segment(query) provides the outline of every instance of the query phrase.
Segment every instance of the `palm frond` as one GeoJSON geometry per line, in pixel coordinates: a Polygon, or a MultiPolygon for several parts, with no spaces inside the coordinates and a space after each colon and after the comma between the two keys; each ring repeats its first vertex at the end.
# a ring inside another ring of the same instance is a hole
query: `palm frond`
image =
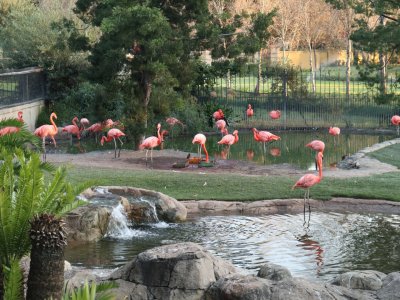
{"type": "Polygon", "coordinates": [[[4,299],[22,299],[22,291],[23,277],[21,269],[19,264],[19,260],[18,259],[14,259],[11,263],[11,267],[7,270],[8,269],[3,269],[4,279],[5,279],[4,284],[4,299]]]}

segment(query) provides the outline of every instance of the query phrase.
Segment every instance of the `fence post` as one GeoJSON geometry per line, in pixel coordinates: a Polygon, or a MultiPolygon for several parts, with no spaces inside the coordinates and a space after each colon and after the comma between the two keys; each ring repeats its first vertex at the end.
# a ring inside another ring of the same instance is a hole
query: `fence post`
{"type": "Polygon", "coordinates": [[[288,97],[287,88],[287,82],[288,80],[287,75],[287,71],[285,66],[282,79],[282,88],[283,106],[283,112],[284,130],[286,130],[287,126],[287,95],[288,97]]]}

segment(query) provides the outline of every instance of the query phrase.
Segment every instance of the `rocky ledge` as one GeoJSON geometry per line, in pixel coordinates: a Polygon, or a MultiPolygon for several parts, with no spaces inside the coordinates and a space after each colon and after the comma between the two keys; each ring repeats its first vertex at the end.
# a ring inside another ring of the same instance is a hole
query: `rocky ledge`
{"type": "Polygon", "coordinates": [[[146,300],[166,299],[183,300],[218,300],[222,299],[267,300],[301,300],[326,299],[339,300],[344,299],[377,300],[389,300],[400,299],[400,272],[391,273],[387,275],[376,271],[355,271],[342,274],[328,283],[316,283],[300,278],[294,278],[286,268],[272,264],[263,265],[260,269],[257,276],[245,274],[244,270],[236,268],[232,264],[214,256],[197,244],[193,243],[177,243],[154,248],[141,253],[133,258],[129,263],[113,272],[109,277],[102,280],[118,282],[119,287],[112,290],[117,299],[146,300]]]}

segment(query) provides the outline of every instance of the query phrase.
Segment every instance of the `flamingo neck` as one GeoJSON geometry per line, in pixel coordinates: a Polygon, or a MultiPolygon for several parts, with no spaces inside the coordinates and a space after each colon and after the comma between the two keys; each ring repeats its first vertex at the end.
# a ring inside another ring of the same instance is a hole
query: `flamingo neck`
{"type": "Polygon", "coordinates": [[[72,124],[77,127],[78,127],[76,123],[75,117],[72,121],[72,124]]]}
{"type": "Polygon", "coordinates": [[[57,132],[57,130],[58,130],[56,125],[53,119],[54,117],[52,114],[50,117],[50,122],[53,126],[55,132],[57,132]]]}
{"type": "Polygon", "coordinates": [[[206,156],[206,162],[209,162],[209,157],[208,152],[205,146],[205,144],[201,144],[203,150],[206,156]]]}
{"type": "Polygon", "coordinates": [[[239,137],[237,133],[234,135],[234,143],[237,143],[239,139],[239,137]]]}

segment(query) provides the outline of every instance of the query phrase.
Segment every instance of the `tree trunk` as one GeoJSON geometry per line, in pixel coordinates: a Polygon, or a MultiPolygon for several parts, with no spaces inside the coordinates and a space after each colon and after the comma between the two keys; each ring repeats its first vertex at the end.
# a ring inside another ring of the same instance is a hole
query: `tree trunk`
{"type": "Polygon", "coordinates": [[[346,97],[349,98],[350,94],[350,86],[351,68],[351,61],[352,43],[350,39],[347,40],[346,55],[346,97]]]}
{"type": "Polygon", "coordinates": [[[30,237],[32,246],[31,253],[30,271],[28,277],[27,300],[53,299],[62,299],[64,280],[64,250],[66,243],[66,235],[64,230],[62,221],[50,215],[41,215],[34,219],[31,223],[30,237]]]}
{"type": "Polygon", "coordinates": [[[311,43],[308,43],[309,49],[309,56],[310,72],[312,84],[312,90],[314,94],[316,91],[315,74],[314,70],[313,55],[312,47],[311,43]]]}
{"type": "Polygon", "coordinates": [[[3,267],[1,263],[0,264],[0,300],[3,300],[4,294],[4,278],[3,267]]]}
{"type": "MultiPolygon", "coordinates": [[[[144,92],[143,100],[142,104],[143,114],[143,120],[142,124],[145,131],[148,127],[148,108],[151,97],[152,89],[152,82],[150,78],[149,80],[149,76],[144,75],[143,78],[143,84],[141,87],[143,88],[144,92]]],[[[143,141],[145,139],[145,135],[142,133],[136,136],[134,141],[135,143],[136,150],[138,150],[140,145],[143,141]]]]}
{"type": "Polygon", "coordinates": [[[260,91],[260,87],[262,74],[262,49],[260,49],[259,52],[258,69],[257,78],[257,82],[256,87],[254,93],[257,95],[259,95],[260,91]]]}
{"type": "MultiPolygon", "coordinates": [[[[379,51],[380,72],[380,91],[382,95],[385,95],[387,93],[386,76],[386,67],[387,69],[385,58],[385,54],[381,51],[379,51]]],[[[382,16],[381,15],[379,19],[380,21],[380,25],[384,26],[384,17],[382,16]]]]}

